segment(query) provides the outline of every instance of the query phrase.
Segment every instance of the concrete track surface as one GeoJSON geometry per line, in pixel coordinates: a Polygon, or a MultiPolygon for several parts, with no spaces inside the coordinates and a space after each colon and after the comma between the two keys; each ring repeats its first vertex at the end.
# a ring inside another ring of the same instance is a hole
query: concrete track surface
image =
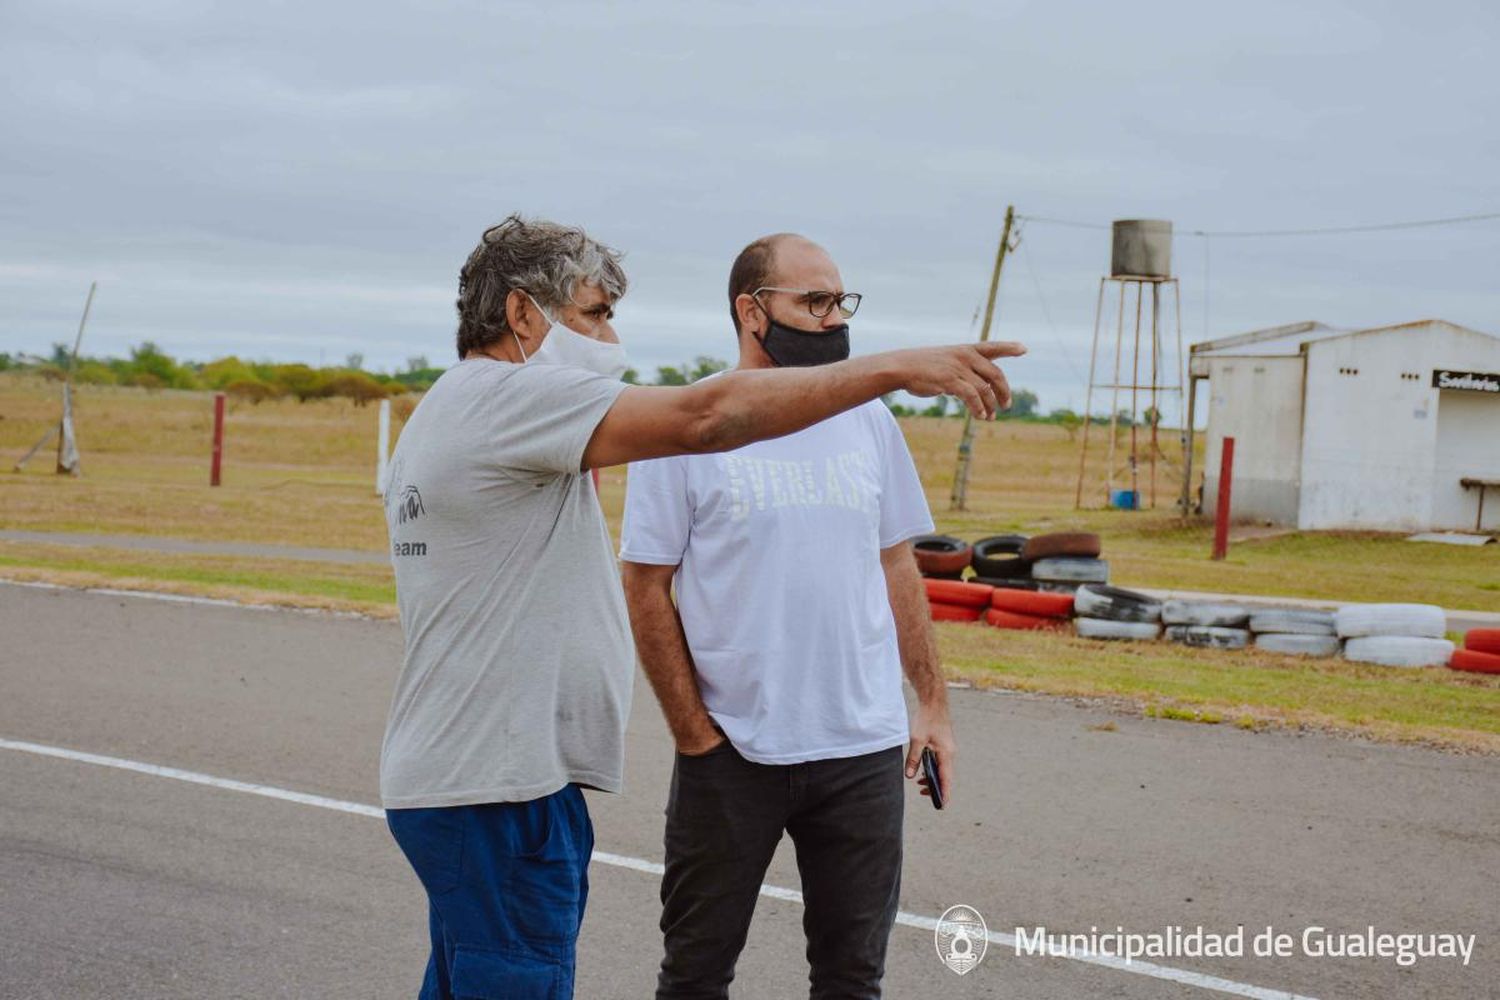
{"type": "MultiPolygon", "coordinates": [[[[1129,718],[1050,699],[954,690],[961,758],[958,799],[941,814],[910,794],[902,919],[892,938],[886,994],[889,998],[1211,998],[1217,996],[1500,997],[1500,760],[1344,740],[1129,718]],[[1476,935],[1473,963],[1429,958],[1403,969],[1389,959],[1172,957],[1126,969],[1060,957],[1018,956],[1002,942],[1019,927],[1157,933],[1170,926],[1230,933],[1238,925],[1299,935],[1310,925],[1335,931],[1476,935]],[[984,963],[961,978],[939,963],[928,921],[959,902],[980,910],[995,937],[984,963]]],[[[374,811],[378,746],[401,645],[397,626],[361,619],[0,584],[0,998],[413,997],[425,956],[425,905],[417,884],[374,811]],[[325,797],[308,804],[98,761],[55,756],[51,747],[325,797]]],[[[580,946],[579,998],[649,997],[659,953],[656,876],[641,868],[660,861],[661,817],[672,750],[646,685],[639,683],[630,729],[627,793],[591,796],[601,854],[580,946]]],[[[764,896],[731,995],[778,1000],[807,994],[798,902],[764,896]]],[[[795,889],[796,871],[785,842],[766,882],[795,889]]]]}

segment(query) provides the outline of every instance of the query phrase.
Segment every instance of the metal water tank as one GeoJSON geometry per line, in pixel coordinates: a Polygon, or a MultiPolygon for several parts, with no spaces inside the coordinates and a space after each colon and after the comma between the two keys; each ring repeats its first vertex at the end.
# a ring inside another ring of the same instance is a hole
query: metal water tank
{"type": "Polygon", "coordinates": [[[1113,224],[1113,236],[1111,277],[1126,277],[1166,278],[1171,276],[1171,248],[1172,222],[1165,220],[1115,220],[1113,224]]]}

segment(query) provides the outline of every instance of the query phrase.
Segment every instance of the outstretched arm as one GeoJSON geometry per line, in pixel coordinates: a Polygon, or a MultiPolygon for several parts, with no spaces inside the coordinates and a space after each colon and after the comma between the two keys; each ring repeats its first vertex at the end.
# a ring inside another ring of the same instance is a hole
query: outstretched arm
{"type": "Polygon", "coordinates": [[[728,451],[755,441],[784,436],[893,391],[904,390],[918,396],[957,395],[974,414],[986,419],[1010,404],[1009,384],[992,359],[1025,353],[1019,344],[996,342],[888,352],[818,367],[733,372],[686,387],[631,387],[624,390],[598,425],[584,453],[583,468],[595,468],[672,455],[728,451]]]}

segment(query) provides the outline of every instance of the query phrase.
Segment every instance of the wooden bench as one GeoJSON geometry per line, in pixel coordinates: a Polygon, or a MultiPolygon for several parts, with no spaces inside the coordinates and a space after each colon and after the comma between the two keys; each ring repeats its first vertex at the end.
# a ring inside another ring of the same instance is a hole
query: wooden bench
{"type": "Polygon", "coordinates": [[[1483,511],[1485,495],[1488,488],[1500,488],[1500,479],[1484,479],[1464,477],[1460,479],[1461,487],[1466,490],[1478,488],[1479,492],[1479,499],[1478,512],[1476,518],[1476,532],[1482,533],[1483,511]]]}

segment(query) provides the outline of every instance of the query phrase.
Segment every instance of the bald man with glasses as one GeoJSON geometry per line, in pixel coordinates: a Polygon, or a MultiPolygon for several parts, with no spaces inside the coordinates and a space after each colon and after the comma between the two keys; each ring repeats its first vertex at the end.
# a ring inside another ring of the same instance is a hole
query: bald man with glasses
{"type": "MultiPolygon", "coordinates": [[[[922,487],[898,425],[879,399],[800,431],[716,455],[669,457],[630,465],[621,551],[625,592],[638,651],[678,747],[666,814],[662,919],[665,944],[657,1000],[726,997],[767,866],[784,832],[794,843],[806,907],[804,919],[812,998],[878,998],[900,889],[905,778],[916,778],[923,748],[935,751],[944,799],[953,795],[954,743],[945,687],[921,581],[908,540],[934,528],[922,487]],[[902,675],[916,691],[917,712],[908,718],[902,675]]],[[[784,233],[751,242],[732,265],[728,297],[740,348],[738,370],[804,367],[837,363],[849,355],[849,324],[860,303],[825,250],[803,237],[784,233]]]]}

